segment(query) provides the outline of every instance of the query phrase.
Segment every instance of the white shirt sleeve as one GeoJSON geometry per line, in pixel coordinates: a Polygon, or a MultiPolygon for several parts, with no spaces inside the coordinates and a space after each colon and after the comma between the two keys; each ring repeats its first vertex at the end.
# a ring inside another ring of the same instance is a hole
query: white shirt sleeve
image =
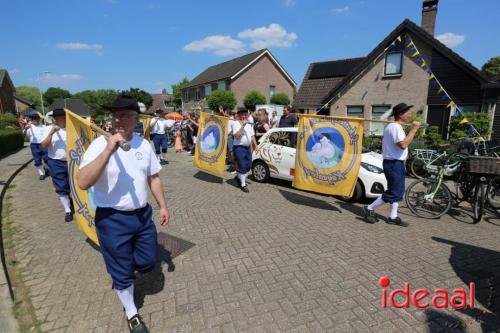
{"type": "Polygon", "coordinates": [[[237,133],[236,126],[237,121],[233,121],[230,125],[230,130],[231,134],[235,135],[236,131],[237,133]]]}
{"type": "Polygon", "coordinates": [[[149,161],[148,176],[151,176],[157,174],[162,168],[154,152],[149,143],[147,145],[149,153],[149,161]]]}
{"type": "MultiPolygon", "coordinates": [[[[100,138],[97,138],[88,146],[86,151],[85,152],[81,163],[79,167],[80,169],[91,163],[93,161],[101,154],[105,147],[106,146],[102,144],[103,140],[100,140],[100,138]]],[[[104,143],[106,143],[105,139],[104,143]]]]}
{"type": "Polygon", "coordinates": [[[390,130],[391,140],[396,144],[397,144],[405,139],[406,135],[401,125],[399,124],[395,124],[391,126],[391,132],[390,130]]]}

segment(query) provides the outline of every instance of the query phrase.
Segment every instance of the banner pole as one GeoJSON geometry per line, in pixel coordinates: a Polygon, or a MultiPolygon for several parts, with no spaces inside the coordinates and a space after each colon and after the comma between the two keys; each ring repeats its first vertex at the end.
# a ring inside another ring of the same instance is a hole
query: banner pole
{"type": "Polygon", "coordinates": [[[374,119],[359,118],[353,117],[331,116],[316,115],[310,114],[297,114],[297,116],[302,117],[318,118],[323,119],[333,119],[337,120],[356,121],[373,122],[384,123],[388,123],[386,124],[393,123],[398,123],[395,121],[386,120],[374,119]]]}

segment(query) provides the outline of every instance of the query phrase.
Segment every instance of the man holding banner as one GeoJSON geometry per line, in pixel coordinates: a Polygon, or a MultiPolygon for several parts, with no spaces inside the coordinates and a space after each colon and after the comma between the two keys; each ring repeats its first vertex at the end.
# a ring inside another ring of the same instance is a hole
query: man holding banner
{"type": "Polygon", "coordinates": [[[100,136],[91,143],[84,155],[77,178],[79,187],[83,190],[93,187],[94,197],[96,205],[95,224],[101,251],[107,270],[113,281],[113,286],[126,312],[130,332],[149,332],[138,313],[134,300],[134,271],[147,272],[153,269],[157,260],[157,232],[152,217],[152,208],[147,201],[148,193],[148,185],[160,208],[159,212],[161,225],[169,224],[169,212],[166,205],[162,182],[159,176],[161,167],[148,141],[133,132],[139,117],[139,108],[136,100],[127,96],[119,96],[112,104],[111,109],[114,134],[108,138],[100,136]],[[125,142],[130,145],[130,150],[117,149],[125,142]]]}
{"type": "Polygon", "coordinates": [[[233,147],[235,156],[238,166],[238,172],[236,179],[242,191],[248,193],[249,189],[246,185],[246,174],[250,171],[252,164],[252,146],[258,151],[258,146],[255,137],[253,126],[248,121],[248,111],[244,109],[237,110],[238,120],[232,122],[230,131],[234,137],[234,147],[233,147]]]}
{"type": "Polygon", "coordinates": [[[384,173],[387,179],[388,187],[386,191],[370,205],[364,207],[366,221],[370,223],[375,223],[378,221],[375,215],[374,210],[386,203],[391,203],[391,213],[386,223],[407,226],[407,224],[400,219],[397,214],[398,206],[403,197],[405,189],[405,177],[406,173],[405,166],[405,161],[408,155],[408,147],[412,142],[417,131],[420,126],[420,122],[413,122],[411,129],[407,136],[405,133],[401,124],[406,123],[410,120],[412,105],[407,105],[403,102],[394,107],[392,112],[396,122],[387,125],[384,130],[383,141],[383,165],[384,173]]]}

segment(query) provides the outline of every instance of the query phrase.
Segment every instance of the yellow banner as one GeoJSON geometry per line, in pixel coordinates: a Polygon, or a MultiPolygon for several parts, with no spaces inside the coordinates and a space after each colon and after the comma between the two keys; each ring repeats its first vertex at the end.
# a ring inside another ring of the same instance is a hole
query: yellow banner
{"type": "Polygon", "coordinates": [[[91,129],[88,121],[66,109],[66,122],[68,166],[71,195],[73,202],[76,220],[80,230],[91,240],[96,244],[98,244],[94,221],[95,211],[95,205],[93,201],[93,197],[92,188],[87,191],[82,190],[78,187],[76,178],[78,174],[79,166],[82,162],[83,156],[87,148],[96,135],[91,129]]]}
{"type": "Polygon", "coordinates": [[[214,115],[208,113],[202,112],[199,121],[199,127],[197,144],[193,161],[193,165],[196,167],[206,171],[220,174],[224,173],[225,162],[227,149],[228,127],[228,118],[214,115]]]}
{"type": "Polygon", "coordinates": [[[143,115],[142,114],[141,119],[143,126],[143,137],[148,140],[150,139],[150,129],[151,131],[150,125],[152,118],[152,117],[147,115],[143,115]]]}
{"type": "Polygon", "coordinates": [[[361,158],[364,120],[354,118],[351,120],[337,119],[330,117],[321,118],[315,117],[301,116],[299,122],[297,147],[295,163],[295,173],[293,186],[300,189],[334,195],[351,196],[354,190],[358,175],[361,158]]]}

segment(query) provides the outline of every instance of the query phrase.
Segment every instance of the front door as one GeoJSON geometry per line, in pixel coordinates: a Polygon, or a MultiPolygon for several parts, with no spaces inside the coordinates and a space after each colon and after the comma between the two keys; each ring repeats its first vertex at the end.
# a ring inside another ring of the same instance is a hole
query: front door
{"type": "Polygon", "coordinates": [[[450,108],[446,108],[446,105],[429,105],[427,115],[427,123],[431,126],[437,126],[439,129],[439,131],[442,135],[443,139],[446,139],[447,135],[450,112],[450,108]]]}

